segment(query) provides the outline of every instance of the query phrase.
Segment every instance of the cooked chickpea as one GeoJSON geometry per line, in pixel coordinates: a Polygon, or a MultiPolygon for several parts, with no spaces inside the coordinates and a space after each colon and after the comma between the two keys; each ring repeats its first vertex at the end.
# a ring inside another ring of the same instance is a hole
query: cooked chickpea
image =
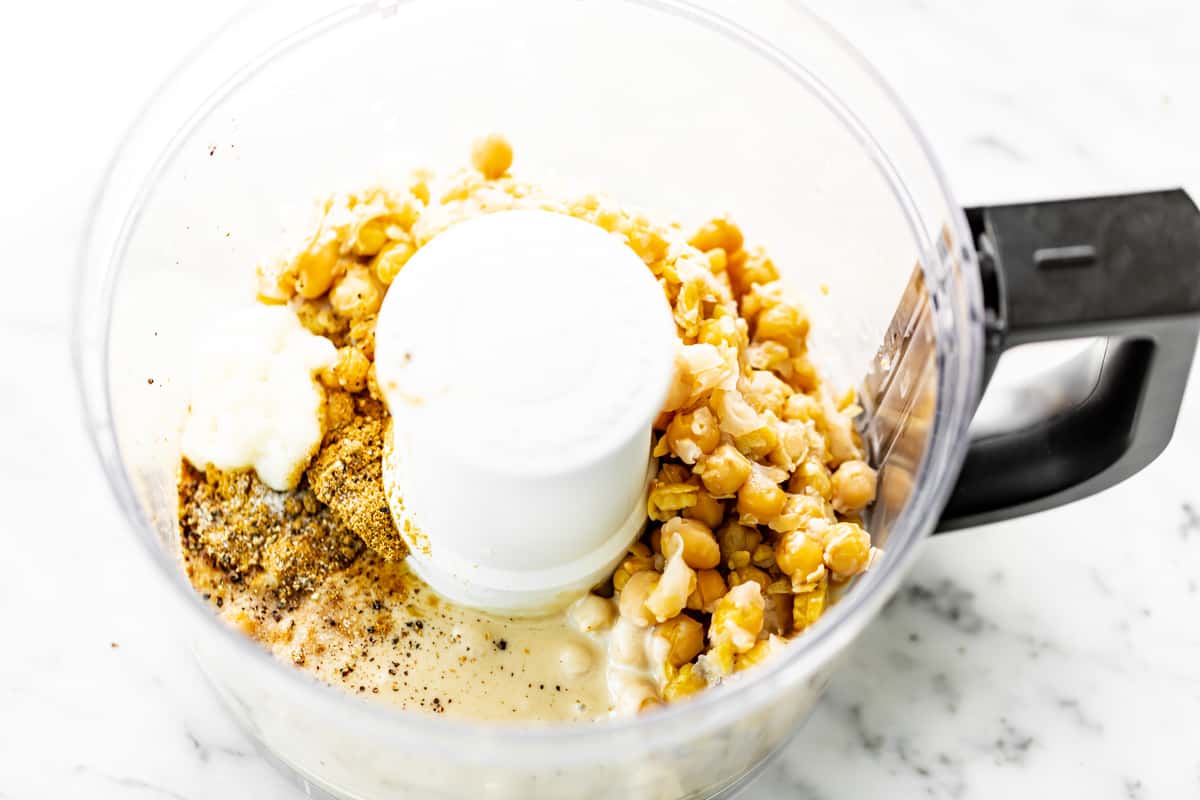
{"type": "Polygon", "coordinates": [[[688,609],[710,613],[715,603],[727,592],[727,587],[724,577],[717,569],[702,569],[697,571],[697,587],[688,598],[687,605],[688,609]]]}
{"type": "Polygon", "coordinates": [[[745,484],[751,473],[751,463],[733,446],[726,443],[717,447],[709,456],[705,457],[697,471],[705,487],[714,497],[726,497],[734,495],[745,484]]]}
{"type": "Polygon", "coordinates": [[[681,552],[683,547],[680,535],[676,533],[664,545],[664,550],[671,552],[661,576],[644,602],[645,608],[652,613],[658,622],[663,622],[678,615],[686,605],[688,596],[695,590],[696,582],[695,572],[686,564],[681,552]]]}
{"type": "Polygon", "coordinates": [[[743,392],[748,403],[761,414],[769,411],[778,417],[782,415],[787,400],[793,393],[790,387],[783,381],[771,372],[763,370],[756,370],[751,372],[747,385],[743,392]]]}
{"type": "Polygon", "coordinates": [[[785,575],[797,577],[801,582],[806,581],[821,568],[824,562],[824,548],[822,543],[805,534],[803,530],[793,530],[784,534],[777,543],[775,549],[775,561],[779,568],[785,575]]]}
{"type": "Polygon", "coordinates": [[[748,348],[747,357],[751,367],[758,370],[770,370],[777,373],[784,374],[790,371],[791,354],[785,345],[772,341],[761,341],[752,345],[748,348]]]}
{"type": "Polygon", "coordinates": [[[366,388],[368,375],[371,365],[370,361],[356,348],[349,346],[338,349],[338,358],[332,369],[333,376],[339,386],[347,391],[352,393],[359,392],[366,388]]]}
{"type": "Polygon", "coordinates": [[[801,393],[793,393],[786,401],[782,415],[785,420],[795,420],[804,422],[811,421],[820,424],[823,420],[823,413],[820,402],[813,396],[801,393]]]}
{"type": "Polygon", "coordinates": [[[340,245],[335,237],[327,237],[324,241],[315,242],[297,256],[295,263],[296,272],[295,289],[303,298],[314,299],[319,297],[328,291],[334,280],[338,263],[340,245]]]}
{"type": "Polygon", "coordinates": [[[334,285],[329,294],[330,305],[334,312],[340,316],[351,319],[376,313],[382,302],[384,292],[367,267],[355,264],[334,285]]]}
{"type": "Polygon", "coordinates": [[[783,511],[787,498],[786,493],[760,471],[755,469],[738,492],[737,499],[737,509],[742,518],[762,524],[767,524],[783,511]]]}
{"type": "Polygon", "coordinates": [[[727,265],[727,255],[723,248],[714,248],[706,252],[708,259],[710,270],[715,274],[723,273],[727,265]]]}
{"type": "Polygon", "coordinates": [[[762,543],[751,552],[751,563],[756,567],[763,569],[768,569],[775,565],[774,549],[770,544],[762,543]]]}
{"type": "Polygon", "coordinates": [[[731,588],[749,582],[753,582],[757,584],[764,594],[772,581],[768,573],[761,569],[751,565],[747,565],[734,570],[730,573],[729,580],[731,588]]]}
{"type": "Polygon", "coordinates": [[[350,252],[359,256],[375,256],[387,243],[389,238],[387,232],[390,222],[385,216],[379,216],[371,219],[362,224],[355,232],[353,240],[350,246],[350,252]]]}
{"type": "Polygon", "coordinates": [[[753,285],[769,283],[779,279],[779,272],[769,257],[759,248],[752,251],[738,254],[741,258],[731,256],[728,260],[726,271],[730,278],[734,293],[739,296],[745,294],[753,285]]]}
{"type": "Polygon", "coordinates": [[[379,281],[386,286],[392,282],[409,260],[415,253],[415,248],[411,242],[402,240],[390,243],[383,247],[371,261],[371,270],[379,281]]]}
{"type": "Polygon", "coordinates": [[[715,416],[707,407],[701,407],[692,412],[681,412],[675,414],[666,430],[666,442],[671,451],[687,464],[694,464],[701,456],[712,452],[720,442],[720,433],[715,416]]]}
{"type": "Polygon", "coordinates": [[[784,642],[777,637],[771,637],[757,641],[751,649],[738,655],[735,660],[735,671],[741,671],[760,664],[767,660],[784,646],[784,642]]]}
{"type": "Polygon", "coordinates": [[[762,534],[755,528],[744,525],[734,521],[729,521],[717,534],[722,559],[732,568],[738,566],[745,566],[732,563],[738,553],[747,553],[747,559],[745,563],[749,563],[749,555],[762,541],[762,534]]]}
{"type": "Polygon", "coordinates": [[[698,343],[709,344],[716,347],[738,347],[741,338],[738,325],[739,320],[731,315],[723,317],[705,320],[699,326],[698,343]]]}
{"type": "Polygon", "coordinates": [[[731,254],[741,249],[744,241],[743,235],[739,227],[726,217],[719,217],[711,220],[700,227],[689,240],[689,244],[702,251],[709,251],[719,248],[727,254],[731,254]]]}
{"type": "Polygon", "coordinates": [[[793,598],[793,631],[798,633],[815,623],[823,612],[826,604],[828,583],[826,576],[822,574],[820,578],[813,584],[798,591],[793,598]]]}
{"type": "Polygon", "coordinates": [[[832,494],[832,479],[828,468],[814,458],[808,458],[791,477],[788,488],[790,492],[798,494],[808,494],[828,500],[832,494]]]}
{"type": "Polygon", "coordinates": [[[654,590],[659,582],[661,576],[653,570],[638,571],[630,577],[620,591],[618,605],[621,617],[640,627],[647,627],[655,622],[655,616],[646,606],[646,600],[654,590]]]}
{"type": "Polygon", "coordinates": [[[668,647],[666,658],[668,663],[674,667],[679,667],[695,658],[703,650],[704,630],[700,622],[685,614],[681,614],[655,627],[654,635],[664,640],[668,647]]]}
{"type": "Polygon", "coordinates": [[[832,505],[838,512],[847,513],[860,510],[870,504],[874,499],[876,491],[876,473],[866,462],[859,460],[844,461],[832,475],[832,505]]]}
{"type": "Polygon", "coordinates": [[[573,604],[569,611],[569,618],[578,630],[585,632],[592,632],[604,629],[611,624],[614,616],[613,601],[589,593],[573,604]]]}
{"type": "MultiPolygon", "coordinates": [[[[668,551],[671,547],[671,543],[677,534],[682,543],[684,562],[693,569],[709,569],[717,566],[721,560],[720,548],[710,528],[704,523],[694,519],[687,519],[676,517],[666,522],[661,530],[668,551]]],[[[664,552],[669,558],[673,553],[664,552]]]]}
{"type": "Polygon", "coordinates": [[[492,180],[502,177],[509,169],[513,160],[513,151],[509,142],[502,136],[498,134],[490,134],[475,141],[472,146],[471,157],[472,166],[486,178],[492,180]]]}
{"type": "Polygon", "coordinates": [[[782,302],[761,312],[757,318],[754,333],[756,339],[776,341],[785,344],[792,344],[804,339],[807,335],[809,328],[809,321],[800,309],[789,303],[782,302]]]}
{"type": "Polygon", "coordinates": [[[792,368],[789,383],[796,391],[808,393],[817,389],[820,384],[820,379],[815,366],[807,354],[801,354],[792,359],[792,368]]]}
{"type": "Polygon", "coordinates": [[[772,424],[766,424],[760,428],[738,436],[734,436],[734,443],[740,451],[750,458],[758,460],[764,458],[779,446],[779,436],[772,424]]]}
{"type": "Polygon", "coordinates": [[[694,519],[703,523],[711,529],[718,527],[724,519],[725,513],[724,504],[712,496],[708,491],[700,490],[697,494],[697,501],[695,505],[682,511],[684,518],[694,519]]]}
{"type": "Polygon", "coordinates": [[[622,591],[626,583],[633,574],[655,568],[653,554],[648,547],[638,542],[630,546],[628,557],[620,564],[613,574],[613,584],[616,591],[622,591]]]}
{"type": "Polygon", "coordinates": [[[688,483],[676,482],[664,482],[657,480],[652,483],[647,502],[647,510],[649,518],[656,521],[666,521],[679,512],[696,504],[699,487],[688,483]]]}
{"type": "Polygon", "coordinates": [[[709,630],[709,641],[716,646],[725,643],[731,644],[735,652],[742,653],[752,648],[763,625],[764,617],[764,602],[760,586],[752,580],[731,588],[724,597],[719,600],[714,610],[709,630]]]}
{"type": "Polygon", "coordinates": [[[869,562],[871,545],[869,534],[857,524],[841,522],[830,527],[825,533],[824,563],[836,578],[843,579],[855,576],[865,570],[869,562]]]}
{"type": "Polygon", "coordinates": [[[663,696],[669,703],[696,693],[707,687],[707,683],[701,673],[695,669],[693,665],[689,663],[683,665],[676,674],[668,682],[663,690],[663,696]]]}
{"type": "Polygon", "coordinates": [[[831,508],[822,498],[804,494],[789,494],[783,512],[769,524],[772,530],[782,533],[798,529],[811,529],[814,520],[825,520],[829,522],[835,521],[833,516],[830,512],[831,508]]]}

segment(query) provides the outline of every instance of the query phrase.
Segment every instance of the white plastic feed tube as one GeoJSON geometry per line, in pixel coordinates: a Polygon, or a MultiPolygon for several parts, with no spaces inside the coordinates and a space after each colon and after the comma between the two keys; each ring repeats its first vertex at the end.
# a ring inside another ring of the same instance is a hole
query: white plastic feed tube
{"type": "Polygon", "coordinates": [[[500,613],[526,615],[552,612],[606,577],[643,527],[650,465],[651,427],[668,389],[679,342],[664,293],[642,260],[616,236],[586,222],[546,211],[505,211],[459,222],[419,250],[395,279],[379,313],[376,331],[376,377],[392,418],[384,462],[384,479],[392,512],[409,548],[412,568],[448,601],[500,613]]]}

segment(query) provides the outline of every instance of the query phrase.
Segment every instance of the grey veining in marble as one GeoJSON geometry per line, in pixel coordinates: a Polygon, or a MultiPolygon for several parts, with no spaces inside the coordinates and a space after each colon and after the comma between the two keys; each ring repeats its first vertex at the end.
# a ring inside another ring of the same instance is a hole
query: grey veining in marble
{"type": "MultiPolygon", "coordinates": [[[[285,798],[297,796],[224,716],[172,630],[171,609],[155,601],[158,579],[128,536],[84,446],[66,354],[67,297],[72,250],[104,160],[143,99],[182,52],[237,5],[231,0],[193,5],[121,0],[108,4],[21,4],[0,32],[3,103],[28,115],[7,121],[0,156],[0,219],[4,219],[7,302],[0,323],[6,367],[0,374],[0,417],[6,424],[0,479],[3,509],[0,591],[0,798],[285,798]],[[112,21],[135,15],[154,38],[112,21]]],[[[745,794],[753,799],[1080,797],[1149,800],[1200,797],[1200,492],[1194,454],[1200,435],[1200,383],[1193,377],[1175,439],[1157,463],[1114,490],[1062,510],[929,541],[908,582],[849,653],[824,702],[780,759],[745,794]]],[[[1191,0],[1143,2],[1047,0],[984,4],[931,0],[822,0],[813,5],[862,48],[903,96],[937,148],[962,201],[978,203],[1182,185],[1200,198],[1200,5],[1191,0]]]]}

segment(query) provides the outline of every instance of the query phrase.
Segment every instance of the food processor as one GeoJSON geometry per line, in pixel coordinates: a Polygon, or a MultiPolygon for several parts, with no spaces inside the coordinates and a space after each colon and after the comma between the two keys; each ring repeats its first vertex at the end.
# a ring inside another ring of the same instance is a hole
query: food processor
{"type": "Polygon", "coordinates": [[[843,652],[895,591],[927,535],[1059,505],[1103,489],[1150,462],[1170,437],[1200,326],[1200,213],[1181,190],[962,210],[915,123],[879,75],[836,32],[787,0],[513,0],[504,3],[463,0],[298,1],[250,5],[187,58],[136,120],[105,176],[80,256],[73,350],[88,425],[104,470],[129,524],[175,596],[199,663],[232,717],[310,796],[340,798],[698,798],[731,796],[780,750],[820,696],[843,652]],[[312,680],[218,620],[195,593],[177,563],[176,481],[190,342],[253,290],[253,267],[304,235],[310,202],[335,190],[397,181],[413,166],[458,166],[474,136],[500,130],[516,145],[515,171],[560,195],[600,191],[659,216],[693,223],[728,210],[753,242],[763,242],[812,315],[812,357],[836,385],[859,388],[863,437],[879,475],[879,495],[867,521],[882,556],[817,623],[776,658],[722,687],[636,717],[583,723],[509,725],[446,719],[373,704],[312,680]],[[1083,337],[1096,340],[1038,383],[1035,404],[1017,376],[1006,397],[989,392],[976,425],[971,423],[1001,352],[1016,344],[1083,337]]]}

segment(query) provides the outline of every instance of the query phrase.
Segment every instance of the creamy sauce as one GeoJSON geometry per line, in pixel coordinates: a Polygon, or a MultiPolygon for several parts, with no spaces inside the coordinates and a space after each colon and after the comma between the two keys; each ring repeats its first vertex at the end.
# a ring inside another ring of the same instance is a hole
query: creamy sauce
{"type": "Polygon", "coordinates": [[[507,619],[453,606],[441,600],[402,565],[390,564],[368,554],[348,569],[327,578],[319,590],[285,613],[262,605],[249,590],[231,595],[228,581],[199,558],[189,558],[187,568],[198,589],[207,592],[223,617],[268,646],[277,657],[352,693],[403,708],[472,719],[561,721],[594,719],[638,710],[644,696],[658,697],[646,668],[644,627],[622,638],[625,648],[615,648],[616,665],[609,656],[609,641],[624,622],[615,619],[615,603],[592,595],[568,611],[540,619],[507,619]],[[637,667],[622,666],[632,658],[637,667]]]}

